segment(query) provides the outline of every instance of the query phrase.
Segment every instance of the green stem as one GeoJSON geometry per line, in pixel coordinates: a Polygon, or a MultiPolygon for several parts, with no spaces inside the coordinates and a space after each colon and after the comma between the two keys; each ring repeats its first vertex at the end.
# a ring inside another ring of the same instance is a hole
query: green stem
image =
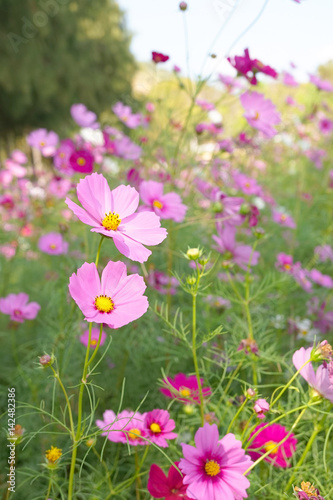
{"type": "Polygon", "coordinates": [[[242,411],[246,404],[248,400],[248,398],[247,396],[245,400],[239,408],[238,410],[231,421],[229,425],[226,433],[228,434],[229,433],[231,429],[233,424],[239,415],[242,411]]]}
{"type": "Polygon", "coordinates": [[[97,269],[99,261],[101,247],[104,239],[104,236],[102,235],[100,240],[96,256],[95,263],[97,269]]]}
{"type": "Polygon", "coordinates": [[[72,413],[72,411],[69,399],[65,388],[61,380],[58,371],[57,373],[51,364],[50,367],[52,370],[56,379],[58,382],[62,390],[65,397],[66,403],[68,408],[68,412],[70,421],[71,432],[73,442],[75,439],[75,431],[72,413]]]}
{"type": "Polygon", "coordinates": [[[311,362],[311,359],[308,359],[293,376],[289,381],[283,388],[276,398],[270,403],[270,409],[272,408],[281,397],[287,389],[295,379],[301,371],[307,364],[311,362]]]}
{"type": "Polygon", "coordinates": [[[50,478],[48,488],[46,495],[45,500],[48,500],[50,496],[52,484],[52,478],[50,475],[50,478]]]}
{"type": "Polygon", "coordinates": [[[192,304],[192,352],[195,370],[199,391],[200,407],[201,421],[201,425],[204,426],[204,411],[203,394],[200,376],[197,357],[196,336],[196,293],[193,293],[192,298],[193,299],[192,304]]]}
{"type": "Polygon", "coordinates": [[[91,364],[96,355],[101,342],[102,335],[103,329],[103,323],[101,323],[100,328],[99,338],[93,353],[88,362],[88,367],[91,364]]]}
{"type": "Polygon", "coordinates": [[[98,458],[101,463],[102,461],[103,466],[105,470],[106,476],[110,491],[110,496],[114,493],[113,491],[112,484],[108,468],[106,463],[102,458],[97,451],[93,445],[92,449],[94,453],[98,458]]]}

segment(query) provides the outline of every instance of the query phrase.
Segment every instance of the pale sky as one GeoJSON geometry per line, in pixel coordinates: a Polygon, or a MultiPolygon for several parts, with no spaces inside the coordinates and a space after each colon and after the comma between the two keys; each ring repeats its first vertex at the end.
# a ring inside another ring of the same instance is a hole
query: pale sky
{"type": "Polygon", "coordinates": [[[120,6],[126,13],[127,28],[133,33],[132,51],[138,61],[149,61],[153,50],[169,55],[171,60],[164,65],[165,69],[171,69],[175,63],[182,68],[182,74],[187,76],[187,64],[184,23],[185,15],[188,35],[190,70],[192,77],[201,73],[204,64],[203,76],[215,72],[234,74],[225,58],[232,46],[231,55],[242,54],[244,48],[249,47],[251,57],[260,59],[263,63],[271,65],[279,71],[290,69],[290,61],[294,62],[297,67],[294,74],[299,80],[308,80],[307,73],[315,71],[318,65],[333,59],[333,0],[301,0],[300,5],[292,0],[188,0],[188,10],[184,13],[179,10],[179,0],[118,0],[120,6]],[[264,10],[256,24],[237,41],[238,37],[249,27],[265,5],[264,10]],[[214,61],[206,55],[213,52],[219,56],[214,61]],[[211,45],[222,27],[221,37],[211,45]]]}

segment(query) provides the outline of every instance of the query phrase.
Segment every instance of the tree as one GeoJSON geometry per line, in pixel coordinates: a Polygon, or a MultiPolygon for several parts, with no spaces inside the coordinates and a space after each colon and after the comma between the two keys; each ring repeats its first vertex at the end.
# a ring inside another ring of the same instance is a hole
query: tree
{"type": "Polygon", "coordinates": [[[73,103],[82,102],[89,108],[98,113],[112,105],[123,94],[131,92],[131,79],[136,66],[129,49],[130,37],[125,28],[123,14],[114,0],[24,0],[0,0],[0,32],[2,40],[0,51],[1,60],[0,73],[0,132],[2,136],[9,134],[19,134],[34,127],[56,128],[70,120],[69,109],[73,103]]]}

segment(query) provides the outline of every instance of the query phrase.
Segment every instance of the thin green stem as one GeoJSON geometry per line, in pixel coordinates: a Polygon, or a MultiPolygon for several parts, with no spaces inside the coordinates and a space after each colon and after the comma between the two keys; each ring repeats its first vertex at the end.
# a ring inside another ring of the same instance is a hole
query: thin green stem
{"type": "Polygon", "coordinates": [[[235,414],[229,425],[226,433],[228,434],[230,431],[234,422],[235,422],[237,418],[240,414],[245,406],[248,400],[248,398],[247,396],[245,400],[239,408],[237,412],[235,414]]]}
{"type": "Polygon", "coordinates": [[[92,449],[94,453],[98,458],[101,463],[102,463],[105,470],[106,476],[107,481],[109,486],[110,491],[110,495],[112,495],[114,492],[112,486],[112,484],[109,471],[106,463],[102,458],[97,451],[93,445],[92,449]]]}
{"type": "Polygon", "coordinates": [[[52,365],[49,366],[52,370],[56,379],[58,382],[62,390],[65,397],[66,403],[67,404],[69,417],[71,430],[72,439],[74,442],[75,438],[75,431],[71,406],[70,403],[66,390],[61,380],[58,372],[54,369],[52,365]]]}
{"type": "Polygon", "coordinates": [[[48,500],[50,497],[51,490],[52,484],[52,478],[50,475],[50,478],[48,488],[46,495],[45,500],[48,500]]]}
{"type": "Polygon", "coordinates": [[[88,362],[88,367],[91,364],[94,359],[96,355],[101,342],[102,335],[103,329],[103,323],[101,323],[100,327],[100,331],[98,341],[96,345],[93,353],[88,362]]]}
{"type": "Polygon", "coordinates": [[[204,409],[203,394],[200,376],[198,362],[197,358],[196,335],[196,291],[192,295],[192,351],[193,359],[195,370],[199,391],[200,407],[201,421],[202,427],[204,424],[204,409]]]}
{"type": "Polygon", "coordinates": [[[101,236],[101,237],[97,251],[95,263],[97,269],[99,261],[101,247],[104,239],[104,236],[101,236]]]}
{"type": "Polygon", "coordinates": [[[311,362],[311,358],[309,359],[308,359],[292,377],[289,381],[283,388],[276,398],[270,403],[270,408],[272,408],[281,397],[287,389],[292,383],[296,378],[301,371],[307,364],[311,362]]]}

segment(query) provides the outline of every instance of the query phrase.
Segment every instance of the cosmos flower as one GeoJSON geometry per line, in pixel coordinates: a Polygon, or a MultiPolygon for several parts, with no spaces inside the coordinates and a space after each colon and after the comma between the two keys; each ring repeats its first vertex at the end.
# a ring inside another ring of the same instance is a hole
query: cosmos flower
{"type": "Polygon", "coordinates": [[[166,448],[168,445],[167,440],[176,439],[178,435],[176,433],[172,432],[175,428],[175,424],[174,420],[170,418],[169,412],[166,410],[158,409],[154,409],[144,415],[144,423],[145,433],[148,439],[155,444],[160,447],[166,448]]]}
{"type": "Polygon", "coordinates": [[[117,416],[112,410],[106,410],[103,415],[103,420],[97,420],[96,424],[102,431],[101,436],[107,436],[108,439],[113,442],[127,443],[133,446],[150,444],[148,440],[141,438],[146,438],[146,431],[144,427],[144,417],[141,413],[125,410],[121,411],[117,416]]]}
{"type": "Polygon", "coordinates": [[[70,158],[75,150],[75,145],[71,139],[66,139],[61,141],[60,145],[57,149],[53,158],[53,162],[56,169],[63,174],[71,176],[75,173],[70,164],[70,158]]]}
{"type": "Polygon", "coordinates": [[[259,419],[264,419],[265,417],[265,413],[267,413],[269,411],[270,407],[269,403],[264,399],[260,398],[261,399],[256,400],[254,406],[254,410],[256,414],[259,419]]]}
{"type": "Polygon", "coordinates": [[[72,186],[72,184],[70,180],[65,178],[53,178],[48,185],[48,193],[60,199],[65,197],[72,186]]]}
{"type": "Polygon", "coordinates": [[[248,449],[250,455],[253,460],[257,460],[261,456],[270,450],[270,453],[264,460],[275,465],[273,466],[284,468],[289,467],[289,463],[287,459],[292,457],[296,450],[297,440],[292,432],[290,433],[286,440],[278,446],[278,443],[288,436],[288,432],[284,427],[279,424],[274,424],[268,425],[264,423],[258,425],[250,435],[250,439],[256,434],[257,434],[252,441],[248,449]]]}
{"type": "MultiPolygon", "coordinates": [[[[96,346],[98,342],[100,334],[100,329],[98,328],[92,328],[91,331],[91,338],[90,347],[94,349],[96,346]]],[[[88,329],[84,331],[84,332],[80,337],[79,339],[82,344],[86,347],[88,346],[89,340],[89,329],[88,329]]],[[[101,347],[105,342],[107,337],[106,333],[102,330],[101,340],[100,345],[101,347]]]]}
{"type": "MultiPolygon", "coordinates": [[[[327,399],[333,404],[333,384],[330,378],[330,366],[325,360],[315,371],[311,362],[309,362],[301,369],[300,374],[313,389],[322,397],[327,399]]],[[[302,347],[293,354],[293,363],[297,371],[311,358],[312,346],[306,349],[302,347]]]]}
{"type": "Polygon", "coordinates": [[[227,59],[232,66],[236,69],[239,75],[244,76],[248,80],[251,85],[256,85],[257,81],[256,74],[263,73],[277,79],[278,74],[274,69],[267,65],[265,65],[257,59],[251,59],[249,55],[249,50],[245,48],[244,52],[244,56],[236,56],[233,58],[228,57],[227,59]]]}
{"type": "MultiPolygon", "coordinates": [[[[164,395],[170,398],[176,399],[184,403],[200,403],[199,393],[199,389],[197,379],[195,375],[187,376],[183,373],[178,373],[180,374],[175,375],[174,379],[167,377],[164,381],[163,379],[164,385],[160,390],[164,395]]],[[[211,393],[211,389],[208,387],[202,389],[203,397],[208,397],[211,393]]],[[[203,379],[200,379],[202,386],[204,382],[203,379]]]]}
{"type": "Polygon", "coordinates": [[[68,243],[64,241],[62,235],[59,233],[51,232],[41,236],[38,242],[38,248],[43,252],[52,255],[57,255],[66,254],[68,251],[68,243]]]}
{"type": "Polygon", "coordinates": [[[96,122],[97,116],[94,112],[88,110],[84,104],[81,103],[77,104],[73,104],[70,109],[70,112],[73,119],[80,127],[85,127],[96,128],[100,125],[96,122]]]}
{"type": "Polygon", "coordinates": [[[250,485],[249,480],[243,475],[252,464],[250,457],[246,455],[241,446],[241,441],[237,440],[234,435],[230,433],[219,439],[218,429],[216,424],[205,423],[203,427],[199,428],[195,436],[195,446],[191,446],[186,444],[182,444],[184,458],[180,460],[179,467],[184,475],[183,482],[187,487],[186,493],[190,498],[201,499],[218,500],[222,498],[230,500],[240,500],[248,497],[246,490],[250,485]]]}
{"type": "Polygon", "coordinates": [[[284,253],[281,253],[277,254],[277,260],[275,264],[278,270],[282,271],[283,272],[291,273],[293,268],[293,257],[290,255],[284,253]]]}
{"type": "Polygon", "coordinates": [[[96,232],[113,239],[116,247],[121,253],[132,260],[144,263],[152,253],[143,245],[156,245],[162,242],[166,237],[167,233],[165,229],[160,227],[160,220],[154,213],[150,212],[135,213],[139,202],[139,194],[133,187],[121,185],[111,191],[105,178],[100,174],[95,173],[81,179],[77,187],[77,195],[83,209],[67,198],[66,202],[68,206],[81,221],[92,227],[91,231],[96,232]]]}
{"type": "MultiPolygon", "coordinates": [[[[187,486],[183,484],[183,477],[175,467],[171,466],[168,472],[168,476],[165,475],[162,469],[155,464],[152,464],[150,469],[147,487],[148,491],[153,498],[163,498],[166,500],[189,500],[185,493],[186,493],[187,486]]],[[[179,462],[175,462],[175,466],[179,467],[179,462]]]]}
{"type": "Polygon", "coordinates": [[[274,125],[280,124],[281,118],[274,105],[269,99],[265,99],[263,95],[257,92],[251,92],[247,91],[239,97],[242,105],[245,110],[244,117],[248,120],[249,125],[261,131],[266,137],[271,138],[276,135],[277,131],[275,130],[274,125]]]}
{"type": "Polygon", "coordinates": [[[283,211],[275,210],[273,210],[273,221],[282,226],[294,229],[296,228],[296,224],[293,218],[289,215],[283,211]]]}
{"type": "Polygon", "coordinates": [[[155,64],[168,61],[169,60],[169,56],[163,54],[158,52],[153,51],[152,54],[152,60],[155,64]]]}
{"type": "Polygon", "coordinates": [[[48,132],[47,130],[42,128],[31,132],[26,138],[27,142],[30,146],[35,148],[41,151],[42,155],[46,157],[52,156],[55,154],[57,146],[59,140],[58,136],[55,132],[51,131],[48,132]]]}
{"type": "Polygon", "coordinates": [[[120,120],[128,127],[133,129],[143,124],[143,118],[141,114],[133,114],[131,109],[130,107],[125,105],[121,102],[117,102],[112,108],[113,111],[120,120]]]}
{"type": "Polygon", "coordinates": [[[94,167],[94,157],[89,151],[84,149],[73,151],[69,159],[69,163],[71,168],[76,172],[84,173],[88,174],[92,172],[94,167]]]}
{"type": "Polygon", "coordinates": [[[164,272],[153,269],[150,269],[148,275],[146,279],[148,285],[156,290],[162,294],[169,294],[173,295],[177,293],[177,287],[179,286],[179,282],[174,276],[169,276],[164,272]]]}
{"type": "Polygon", "coordinates": [[[294,79],[293,75],[287,72],[284,72],[283,77],[283,81],[284,85],[290,86],[292,87],[296,87],[299,85],[297,81],[294,79]]]}
{"type": "Polygon", "coordinates": [[[314,84],[319,90],[327,91],[328,92],[332,92],[333,90],[333,85],[327,80],[323,80],[318,77],[318,76],[309,74],[311,75],[309,75],[310,82],[314,84]]]}
{"type": "Polygon", "coordinates": [[[333,282],[332,278],[328,275],[323,275],[320,271],[316,269],[312,269],[312,270],[308,272],[308,275],[311,280],[317,284],[322,286],[326,288],[333,288],[333,282]]]}
{"type": "Polygon", "coordinates": [[[4,298],[0,298],[0,311],[4,314],[10,315],[10,319],[15,322],[23,323],[25,319],[26,320],[30,320],[35,319],[41,306],[35,302],[28,303],[29,297],[26,293],[20,293],[18,294],[10,294],[4,298]]]}
{"type": "Polygon", "coordinates": [[[294,488],[294,494],[298,499],[299,500],[326,500],[320,494],[319,490],[316,488],[309,482],[302,481],[301,484],[301,488],[297,487],[294,488]]]}
{"type": "Polygon", "coordinates": [[[218,236],[213,235],[213,238],[216,243],[214,247],[218,252],[222,254],[225,262],[233,262],[243,269],[246,270],[249,265],[252,266],[257,265],[260,255],[258,251],[253,252],[251,246],[247,245],[239,244],[235,241],[236,228],[228,225],[223,229],[219,231],[218,236]]]}
{"type": "Polygon", "coordinates": [[[174,192],[163,194],[164,185],[161,183],[153,181],[142,181],[139,188],[140,196],[144,204],[144,208],[154,212],[162,219],[171,219],[178,223],[183,221],[187,210],[187,206],[183,204],[179,195],[174,192]]]}
{"type": "Polygon", "coordinates": [[[98,274],[95,263],[85,263],[78,269],[77,274],[73,273],[69,281],[69,290],[72,297],[85,316],[85,320],[89,322],[102,323],[106,324],[111,328],[119,328],[141,317],[148,310],[148,300],[143,294],[146,287],[143,278],[136,274],[127,276],[126,265],[120,261],[116,262],[109,261],[102,273],[101,280],[98,274]]]}

